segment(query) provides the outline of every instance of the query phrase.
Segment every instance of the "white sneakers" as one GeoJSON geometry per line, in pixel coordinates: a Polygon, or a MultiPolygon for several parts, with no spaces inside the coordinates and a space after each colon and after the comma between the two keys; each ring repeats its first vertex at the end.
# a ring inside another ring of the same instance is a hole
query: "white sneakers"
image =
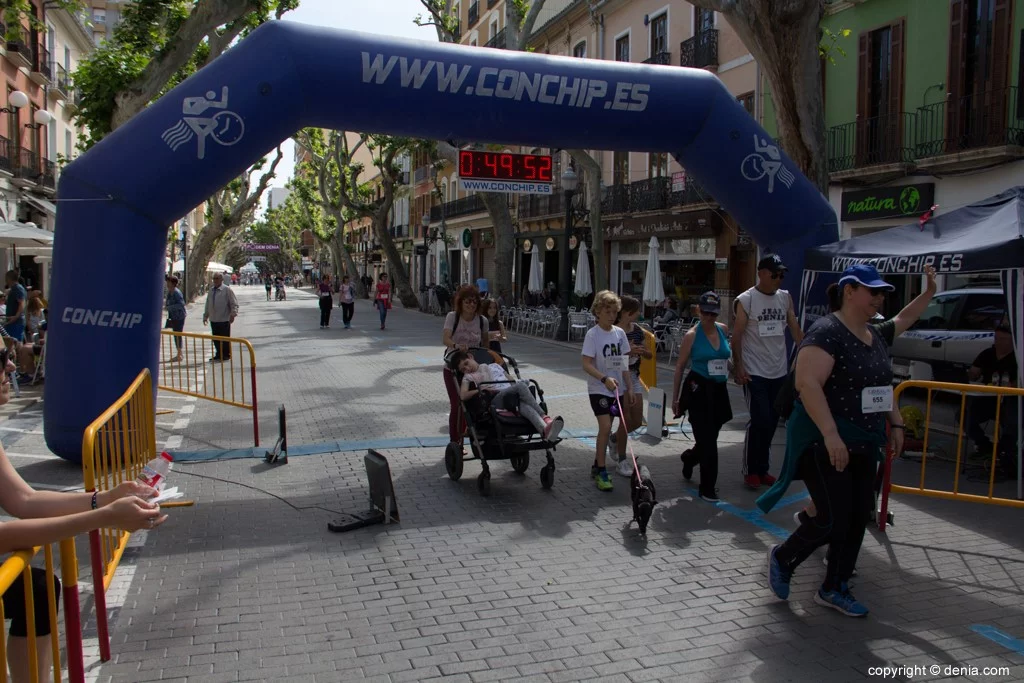
{"type": "Polygon", "coordinates": [[[627,456],[619,461],[616,470],[618,474],[624,477],[631,477],[634,472],[633,462],[631,457],[627,456]]]}

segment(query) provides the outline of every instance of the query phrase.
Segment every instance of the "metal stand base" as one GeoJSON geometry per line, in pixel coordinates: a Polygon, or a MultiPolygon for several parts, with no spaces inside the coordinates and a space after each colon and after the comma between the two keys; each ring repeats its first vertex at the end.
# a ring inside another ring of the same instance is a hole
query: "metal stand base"
{"type": "Polygon", "coordinates": [[[279,436],[272,449],[265,453],[265,461],[269,464],[273,464],[277,463],[284,464],[288,464],[287,447],[286,412],[284,405],[279,407],[279,436]]]}
{"type": "MultiPolygon", "coordinates": [[[[392,500],[389,495],[384,502],[384,511],[372,506],[368,511],[358,514],[346,513],[346,518],[332,521],[328,523],[328,530],[332,532],[346,532],[381,523],[390,524],[392,520],[392,500]]],[[[371,506],[374,504],[371,498],[371,506]]]]}

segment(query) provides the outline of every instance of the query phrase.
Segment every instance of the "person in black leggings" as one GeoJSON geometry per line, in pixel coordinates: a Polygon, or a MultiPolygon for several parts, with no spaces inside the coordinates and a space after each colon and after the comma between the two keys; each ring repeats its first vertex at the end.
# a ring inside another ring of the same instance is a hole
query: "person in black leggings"
{"type": "Polygon", "coordinates": [[[767,571],[769,587],[778,598],[787,600],[793,571],[820,546],[830,544],[825,580],[814,596],[816,602],[852,617],[865,617],[869,610],[850,593],[848,582],[856,563],[873,502],[873,485],[876,465],[884,455],[887,418],[890,425],[892,450],[898,456],[903,444],[903,421],[893,400],[892,371],[887,347],[879,332],[868,323],[882,307],[885,293],[894,289],[871,266],[857,265],[845,270],[838,284],[842,301],[840,309],[817,322],[804,339],[797,356],[796,387],[799,396],[787,425],[787,451],[782,477],[756,502],[763,511],[771,510],[797,473],[803,479],[817,510],[784,543],[769,550],[767,571]]]}

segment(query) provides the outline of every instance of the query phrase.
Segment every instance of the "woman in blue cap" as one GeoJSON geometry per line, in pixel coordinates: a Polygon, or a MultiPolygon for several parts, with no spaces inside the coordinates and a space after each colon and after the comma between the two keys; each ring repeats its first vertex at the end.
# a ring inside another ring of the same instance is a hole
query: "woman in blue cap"
{"type": "Polygon", "coordinates": [[[802,342],[796,363],[796,389],[799,396],[787,425],[786,457],[782,475],[774,486],[757,500],[758,507],[767,512],[776,504],[796,475],[803,479],[817,510],[784,542],[768,552],[768,584],[778,598],[788,599],[793,571],[821,545],[830,545],[825,579],[814,598],[816,602],[852,617],[865,617],[869,610],[851,594],[847,583],[854,569],[873,504],[873,485],[876,465],[884,456],[887,421],[890,427],[893,451],[898,456],[903,444],[903,422],[893,398],[892,373],[887,344],[870,322],[883,307],[885,294],[893,290],[870,264],[849,267],[839,279],[840,309],[817,322],[802,342]]]}
{"type": "Polygon", "coordinates": [[[710,502],[718,502],[717,490],[718,456],[717,440],[721,427],[733,418],[726,383],[729,371],[728,364],[732,353],[727,337],[728,327],[716,321],[720,311],[720,297],[710,290],[702,295],[699,302],[700,322],[685,334],[681,343],[673,384],[673,411],[676,418],[688,410],[695,446],[681,455],[684,479],[690,480],[695,467],[700,467],[700,483],[698,489],[701,498],[710,502]],[[683,369],[691,360],[691,371],[682,383],[683,369]]]}

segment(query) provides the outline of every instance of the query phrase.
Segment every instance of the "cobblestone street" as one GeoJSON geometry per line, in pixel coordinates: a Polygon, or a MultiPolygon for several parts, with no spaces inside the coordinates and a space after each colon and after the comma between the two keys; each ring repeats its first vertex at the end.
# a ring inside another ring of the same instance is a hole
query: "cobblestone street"
{"type": "MultiPolygon", "coordinates": [[[[125,577],[121,604],[112,611],[113,660],[90,671],[101,681],[425,681],[442,676],[451,681],[854,681],[882,676],[873,667],[921,665],[939,669],[912,680],[1024,680],[1024,529],[1015,510],[905,496],[894,497],[895,526],[883,535],[869,529],[859,561],[854,593],[873,611],[866,620],[851,620],[812,603],[823,570],[820,550],[797,571],[789,603],[776,601],[765,585],[765,553],[789,532],[806,495],[799,483],[773,513],[762,516],[739,476],[745,409],[739,387],[729,385],[736,417],[721,435],[720,504],[702,502],[680,473],[679,453],[692,442],[677,431],[659,443],[644,436],[634,442],[637,455],[653,474],[659,498],[645,542],[630,525],[629,482],[616,475],[614,493],[599,493],[589,475],[596,425],[587,400],[578,347],[514,335],[505,348],[546,392],[550,413],[564,416],[568,435],[555,454],[557,470],[551,491],[540,488],[538,456],[523,476],[503,462],[494,463],[490,498],[477,494],[478,462],[468,462],[462,480],[450,482],[443,463],[448,407],[441,376],[441,318],[395,308],[382,331],[368,302],[357,302],[353,330],[342,329],[339,308],[332,329],[319,330],[315,296],[290,288],[287,302],[266,302],[262,287],[237,287],[242,312],[232,329],[256,348],[262,441],[266,448],[276,437],[277,406],[287,406],[289,463],[271,467],[258,458],[176,463],[171,478],[197,505],[173,510],[166,525],[140,539],[119,570],[125,577]],[[402,522],[340,534],[327,531],[329,520],[367,507],[363,455],[370,446],[389,458],[402,522]],[[341,441],[341,451],[301,456],[302,447],[341,441]],[[948,666],[977,667],[980,673],[957,678],[948,666]],[[1010,667],[1002,676],[981,673],[985,667],[1010,667]],[[410,438],[431,445],[400,449],[410,438]]],[[[158,416],[158,444],[182,452],[252,447],[251,416],[241,409],[160,393],[159,406],[177,414],[158,416]]],[[[2,423],[5,446],[22,475],[33,484],[81,486],[80,473],[44,454],[39,411],[32,408],[2,423]]],[[[200,308],[192,307],[185,331],[202,331],[200,308]]],[[[661,362],[658,386],[671,389],[672,369],[661,362]]],[[[772,469],[781,464],[784,430],[778,429],[772,469]]]]}

